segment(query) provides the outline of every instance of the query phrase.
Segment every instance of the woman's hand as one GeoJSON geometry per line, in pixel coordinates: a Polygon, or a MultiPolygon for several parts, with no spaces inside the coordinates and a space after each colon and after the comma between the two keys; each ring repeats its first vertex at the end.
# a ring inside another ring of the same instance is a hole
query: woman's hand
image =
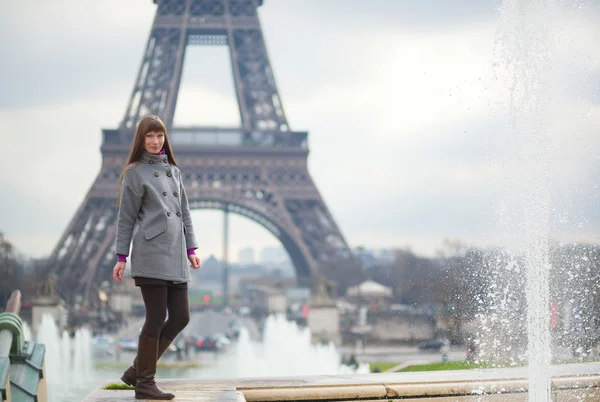
{"type": "Polygon", "coordinates": [[[188,257],[191,264],[191,267],[194,269],[199,269],[201,265],[201,262],[199,257],[194,254],[188,255],[188,257]]]}
{"type": "Polygon", "coordinates": [[[113,270],[113,279],[114,279],[119,282],[122,282],[122,279],[125,268],[126,263],[123,261],[118,261],[115,266],[113,270]]]}

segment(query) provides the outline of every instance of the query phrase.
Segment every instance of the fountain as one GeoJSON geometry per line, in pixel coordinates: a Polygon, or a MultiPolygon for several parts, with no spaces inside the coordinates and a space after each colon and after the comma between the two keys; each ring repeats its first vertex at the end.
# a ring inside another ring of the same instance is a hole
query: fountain
{"type": "Polygon", "coordinates": [[[361,364],[356,368],[343,365],[340,355],[333,342],[319,343],[314,344],[310,331],[306,328],[301,328],[294,322],[289,321],[282,315],[271,315],[266,320],[263,332],[262,341],[252,340],[247,329],[242,327],[237,341],[210,366],[199,370],[184,373],[184,377],[232,379],[237,378],[285,376],[328,375],[358,373],[370,373],[369,364],[361,364]]]}
{"type": "Polygon", "coordinates": [[[23,321],[23,333],[25,341],[29,341],[33,339],[32,337],[32,333],[31,328],[27,322],[25,321],[23,321]]]}
{"type": "Polygon", "coordinates": [[[45,345],[46,349],[45,362],[45,371],[48,388],[60,382],[60,376],[62,376],[61,363],[60,346],[58,332],[52,316],[48,314],[43,314],[36,338],[37,342],[45,345]]]}
{"type": "Polygon", "coordinates": [[[357,373],[370,373],[369,365],[362,364],[356,370],[352,368],[341,364],[341,359],[338,351],[332,342],[321,344],[313,344],[310,331],[306,328],[299,328],[295,322],[287,321],[284,316],[279,315],[268,317],[265,324],[262,342],[252,342],[246,329],[241,330],[236,349],[236,371],[237,377],[248,377],[329,375],[356,372],[357,373]]]}
{"type": "Polygon", "coordinates": [[[92,377],[91,344],[91,335],[88,329],[83,328],[77,329],[73,339],[65,330],[61,336],[51,314],[43,314],[38,330],[36,340],[46,346],[45,365],[46,378],[49,400],[65,400],[70,397],[76,398],[78,392],[82,389],[88,389],[94,386],[97,379],[92,377]]]}
{"type": "MultiPolygon", "coordinates": [[[[504,87],[510,126],[501,148],[509,154],[503,162],[506,186],[501,205],[501,224],[509,240],[519,239],[522,247],[516,252],[523,256],[522,260],[515,256],[498,261],[498,276],[490,288],[494,287],[495,307],[497,311],[485,317],[488,325],[491,316],[504,314],[505,332],[516,338],[522,333],[527,334],[527,354],[529,382],[529,401],[551,401],[550,373],[552,360],[550,327],[551,305],[549,286],[551,270],[550,257],[550,234],[552,223],[550,197],[555,146],[558,135],[554,117],[563,110],[563,105],[558,105],[558,100],[564,98],[561,85],[564,78],[554,69],[559,65],[557,43],[563,32],[563,9],[568,9],[569,5],[557,0],[504,0],[500,8],[501,20],[498,36],[498,53],[495,69],[498,83],[504,87]],[[525,270],[526,318],[522,329],[517,328],[520,317],[510,317],[509,304],[516,285],[502,282],[501,276],[514,274],[521,266],[525,270]]],[[[510,339],[501,347],[506,350],[512,347],[510,341],[518,343],[516,339],[510,339]]]]}
{"type": "Polygon", "coordinates": [[[500,43],[505,51],[501,66],[505,68],[506,79],[510,89],[509,98],[509,112],[512,129],[509,139],[509,148],[517,163],[509,182],[514,187],[510,189],[511,205],[517,207],[519,223],[515,235],[521,234],[524,242],[526,281],[528,349],[527,354],[529,369],[529,401],[550,402],[550,366],[551,362],[550,339],[549,261],[548,256],[550,222],[549,218],[550,182],[550,137],[548,133],[548,112],[554,95],[551,74],[553,63],[553,37],[557,19],[557,10],[552,1],[534,0],[505,0],[501,8],[501,18],[500,43]]]}

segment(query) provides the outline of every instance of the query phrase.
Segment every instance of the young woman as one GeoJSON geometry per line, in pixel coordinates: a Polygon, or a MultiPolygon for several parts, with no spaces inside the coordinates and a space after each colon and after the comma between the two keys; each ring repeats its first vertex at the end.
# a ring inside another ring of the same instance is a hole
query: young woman
{"type": "Polygon", "coordinates": [[[121,378],[126,384],[135,386],[135,399],[168,400],[175,398],[173,394],[162,391],[155,383],[156,364],[158,359],[189,322],[189,312],[187,284],[190,280],[188,261],[194,269],[200,268],[200,259],[194,254],[197,246],[181,172],[178,168],[169,142],[165,124],[156,116],[146,116],[139,123],[131,147],[127,163],[121,175],[117,202],[118,212],[116,242],[116,252],[118,259],[113,271],[113,278],[121,283],[133,236],[131,252],[131,273],[136,285],[140,287],[145,306],[146,316],[139,338],[137,357],[121,378]]]}

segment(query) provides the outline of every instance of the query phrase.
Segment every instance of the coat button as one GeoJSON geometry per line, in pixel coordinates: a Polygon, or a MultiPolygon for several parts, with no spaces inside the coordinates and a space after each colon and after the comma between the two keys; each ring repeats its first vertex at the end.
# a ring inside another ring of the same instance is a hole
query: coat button
{"type": "Polygon", "coordinates": [[[178,192],[174,192],[173,195],[176,197],[178,197],[178,192]]]}
{"type": "Polygon", "coordinates": [[[155,161],[151,160],[150,159],[149,164],[154,164],[154,162],[155,161]]]}
{"type": "Polygon", "coordinates": [[[169,162],[168,161],[167,158],[164,158],[163,161],[165,163],[169,162]]]}
{"type": "Polygon", "coordinates": [[[172,214],[169,212],[167,212],[166,215],[169,216],[172,214]]]}
{"type": "Polygon", "coordinates": [[[182,213],[181,215],[181,212],[177,212],[176,215],[179,217],[181,217],[182,213]]]}
{"type": "Polygon", "coordinates": [[[163,192],[163,195],[166,196],[167,194],[167,192],[163,192]]]}
{"type": "Polygon", "coordinates": [[[159,177],[159,173],[157,172],[155,172],[154,175],[155,177],[159,177]]]}
{"type": "Polygon", "coordinates": [[[167,176],[170,177],[172,176],[171,172],[167,172],[167,176]]]}

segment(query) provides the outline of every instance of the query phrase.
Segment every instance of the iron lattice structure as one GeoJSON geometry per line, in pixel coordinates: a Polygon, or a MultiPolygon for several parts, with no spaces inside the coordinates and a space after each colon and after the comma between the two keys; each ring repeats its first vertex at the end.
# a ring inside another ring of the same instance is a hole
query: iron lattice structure
{"type": "Polygon", "coordinates": [[[219,209],[241,214],[261,224],[277,237],[290,255],[300,284],[310,285],[312,276],[320,273],[343,289],[364,279],[358,260],[354,257],[318,191],[307,169],[307,133],[291,131],[286,118],[267,53],[257,13],[262,0],[154,0],[158,7],[139,71],[124,117],[118,129],[103,129],[102,168],[86,197],[60,239],[49,261],[50,270],[58,275],[60,292],[72,303],[79,297],[86,304],[95,304],[99,288],[104,280],[110,283],[115,259],[114,241],[116,230],[116,199],[118,178],[125,162],[137,122],[147,114],[158,114],[167,125],[184,179],[191,207],[219,209]],[[173,120],[181,78],[186,48],[191,45],[228,45],[241,122],[240,128],[198,127],[173,127],[173,120]]]}

